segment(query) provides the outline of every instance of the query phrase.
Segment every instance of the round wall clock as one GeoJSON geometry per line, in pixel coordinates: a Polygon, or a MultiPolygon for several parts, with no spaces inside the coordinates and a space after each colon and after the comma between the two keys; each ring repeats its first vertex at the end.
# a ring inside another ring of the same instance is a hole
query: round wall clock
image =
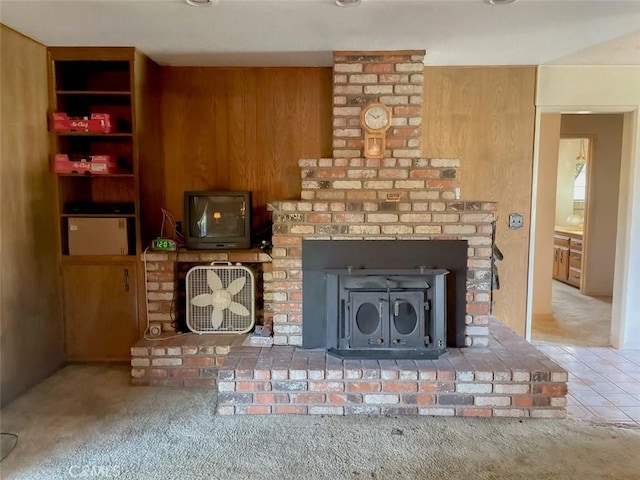
{"type": "Polygon", "coordinates": [[[363,108],[361,115],[361,121],[366,130],[371,131],[383,131],[389,128],[391,121],[391,110],[381,103],[370,103],[363,108]]]}
{"type": "Polygon", "coordinates": [[[386,132],[391,124],[391,110],[385,105],[378,102],[367,104],[362,110],[361,115],[361,124],[364,129],[364,158],[383,158],[385,153],[386,145],[386,132]]]}

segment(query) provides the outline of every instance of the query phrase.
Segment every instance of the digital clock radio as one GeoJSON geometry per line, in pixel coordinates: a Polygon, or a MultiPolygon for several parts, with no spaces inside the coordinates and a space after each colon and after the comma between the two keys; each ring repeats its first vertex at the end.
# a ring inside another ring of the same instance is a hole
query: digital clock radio
{"type": "Polygon", "coordinates": [[[171,239],[163,238],[157,238],[151,241],[151,250],[156,251],[177,251],[177,246],[175,241],[171,239]]]}

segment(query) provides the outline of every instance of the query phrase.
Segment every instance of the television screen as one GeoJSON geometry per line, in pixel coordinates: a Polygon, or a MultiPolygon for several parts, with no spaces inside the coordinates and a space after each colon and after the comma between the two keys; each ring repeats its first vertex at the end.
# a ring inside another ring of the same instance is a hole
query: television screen
{"type": "Polygon", "coordinates": [[[187,247],[194,249],[220,249],[251,248],[251,201],[250,192],[240,191],[236,192],[220,191],[194,191],[185,193],[185,236],[187,247]]]}

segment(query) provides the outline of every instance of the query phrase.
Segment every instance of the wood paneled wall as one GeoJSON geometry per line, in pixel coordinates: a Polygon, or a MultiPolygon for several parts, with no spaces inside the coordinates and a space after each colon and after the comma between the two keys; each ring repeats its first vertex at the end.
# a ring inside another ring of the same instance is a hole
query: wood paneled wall
{"type": "Polygon", "coordinates": [[[458,158],[462,161],[459,176],[462,199],[497,201],[498,207],[496,242],[504,255],[504,260],[498,264],[501,289],[494,292],[494,314],[519,334],[524,335],[525,327],[532,173],[535,115],[535,93],[536,67],[425,67],[425,91],[423,109],[423,152],[426,157],[443,158],[458,158]],[[525,217],[524,229],[508,230],[509,212],[523,213],[525,217]]]}
{"type": "Polygon", "coordinates": [[[47,59],[45,47],[0,24],[0,80],[2,87],[0,91],[2,118],[1,128],[0,184],[0,251],[1,319],[0,352],[1,404],[4,405],[57,369],[63,363],[63,328],[55,218],[52,202],[54,177],[50,169],[48,150],[47,119],[47,59]]]}
{"type": "Polygon", "coordinates": [[[254,226],[259,226],[267,220],[266,203],[273,200],[299,198],[301,185],[298,159],[328,157],[332,156],[331,85],[333,71],[329,68],[225,68],[176,67],[163,69],[163,82],[162,95],[166,206],[176,219],[183,219],[183,194],[184,190],[214,189],[251,190],[253,194],[254,214],[254,226]]]}
{"type": "MultiPolygon", "coordinates": [[[[177,219],[182,219],[183,191],[191,189],[249,189],[254,193],[255,227],[267,218],[265,207],[269,200],[299,198],[301,184],[298,158],[332,157],[331,134],[331,68],[185,68],[163,68],[163,134],[166,206],[177,219]]],[[[461,158],[460,183],[463,199],[497,201],[499,205],[497,231],[497,244],[506,256],[499,266],[501,289],[495,293],[494,314],[520,334],[524,334],[525,323],[530,204],[535,112],[535,67],[426,67],[425,72],[425,90],[423,114],[423,152],[426,157],[461,158]],[[518,230],[507,230],[509,212],[519,212],[525,215],[525,228],[518,230]]]]}

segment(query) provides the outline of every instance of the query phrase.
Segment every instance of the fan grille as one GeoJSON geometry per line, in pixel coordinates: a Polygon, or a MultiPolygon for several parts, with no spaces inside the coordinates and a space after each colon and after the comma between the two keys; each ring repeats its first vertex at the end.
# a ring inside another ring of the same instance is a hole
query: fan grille
{"type": "Polygon", "coordinates": [[[196,333],[240,334],[248,332],[253,328],[255,321],[255,280],[253,272],[246,266],[197,266],[190,269],[185,276],[186,288],[186,322],[189,329],[196,333]],[[193,300],[196,296],[216,294],[232,303],[226,307],[224,302],[223,309],[210,303],[204,306],[194,305],[193,300]],[[212,319],[215,307],[222,311],[222,320],[220,325],[216,328],[212,319]],[[229,287],[235,280],[245,278],[244,286],[236,293],[229,287]],[[219,278],[221,285],[213,289],[207,277],[212,274],[219,278]],[[243,306],[249,315],[242,315],[235,312],[243,310],[233,303],[243,306]]]}

